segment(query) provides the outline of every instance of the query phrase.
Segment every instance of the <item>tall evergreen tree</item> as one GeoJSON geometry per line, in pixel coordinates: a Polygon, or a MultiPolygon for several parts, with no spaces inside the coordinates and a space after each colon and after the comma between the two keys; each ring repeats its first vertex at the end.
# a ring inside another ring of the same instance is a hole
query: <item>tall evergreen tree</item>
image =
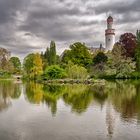
{"type": "Polygon", "coordinates": [[[135,54],[136,60],[137,71],[139,71],[140,73],[140,30],[138,31],[137,29],[136,38],[136,50],[135,54]]]}
{"type": "Polygon", "coordinates": [[[51,41],[50,45],[50,49],[49,56],[50,65],[55,65],[56,63],[56,46],[54,41],[51,41]]]}
{"type": "Polygon", "coordinates": [[[47,46],[45,53],[44,53],[42,58],[43,62],[43,69],[45,70],[48,65],[50,65],[50,57],[49,59],[50,55],[50,50],[47,46]]]}
{"type": "Polygon", "coordinates": [[[47,47],[45,54],[45,57],[49,65],[50,65],[50,49],[47,47]]]}

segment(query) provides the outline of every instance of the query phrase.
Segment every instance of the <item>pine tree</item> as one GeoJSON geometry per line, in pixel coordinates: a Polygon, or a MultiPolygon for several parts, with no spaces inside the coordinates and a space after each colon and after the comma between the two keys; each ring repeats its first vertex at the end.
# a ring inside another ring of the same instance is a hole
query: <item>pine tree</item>
{"type": "Polygon", "coordinates": [[[50,57],[49,59],[50,55],[50,49],[47,47],[45,52],[42,58],[43,62],[43,69],[44,71],[49,64],[50,66],[50,57]]]}
{"type": "Polygon", "coordinates": [[[56,46],[54,41],[51,41],[50,45],[50,49],[49,56],[50,65],[55,65],[56,63],[56,46]]]}
{"type": "Polygon", "coordinates": [[[136,38],[136,54],[135,52],[136,61],[137,71],[139,71],[140,73],[140,30],[138,31],[137,29],[136,38]]]}
{"type": "Polygon", "coordinates": [[[50,49],[48,47],[46,50],[45,57],[49,65],[50,65],[50,49]]]}

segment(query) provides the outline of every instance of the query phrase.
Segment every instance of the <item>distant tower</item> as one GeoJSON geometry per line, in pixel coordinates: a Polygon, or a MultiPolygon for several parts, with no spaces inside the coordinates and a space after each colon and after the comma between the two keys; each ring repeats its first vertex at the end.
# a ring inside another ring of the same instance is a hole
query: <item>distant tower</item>
{"type": "Polygon", "coordinates": [[[106,51],[112,50],[115,43],[115,29],[112,28],[113,24],[113,19],[110,15],[107,19],[107,29],[105,31],[105,42],[106,46],[105,47],[106,51]]]}

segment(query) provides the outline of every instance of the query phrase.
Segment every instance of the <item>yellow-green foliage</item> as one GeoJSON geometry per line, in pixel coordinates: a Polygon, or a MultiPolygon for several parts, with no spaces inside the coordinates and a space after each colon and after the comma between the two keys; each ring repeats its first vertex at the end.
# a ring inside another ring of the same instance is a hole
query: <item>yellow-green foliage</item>
{"type": "Polygon", "coordinates": [[[43,65],[41,57],[39,53],[36,53],[34,56],[33,60],[33,64],[32,73],[34,76],[38,76],[42,74],[43,72],[43,65]]]}
{"type": "Polygon", "coordinates": [[[71,62],[69,62],[66,68],[68,74],[68,78],[75,79],[86,79],[88,75],[87,69],[81,66],[75,65],[71,62]]]}

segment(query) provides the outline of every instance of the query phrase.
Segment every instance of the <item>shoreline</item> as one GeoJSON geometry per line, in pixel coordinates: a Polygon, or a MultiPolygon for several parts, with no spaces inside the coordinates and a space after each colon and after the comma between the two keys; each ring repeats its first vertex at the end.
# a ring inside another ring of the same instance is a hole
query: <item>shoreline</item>
{"type": "Polygon", "coordinates": [[[89,79],[82,80],[78,79],[57,79],[55,80],[39,80],[36,82],[43,84],[86,84],[84,85],[95,84],[99,83],[102,84],[100,83],[105,84],[105,79],[95,79],[97,80],[93,79],[95,80],[91,79],[87,80],[89,79]]]}

